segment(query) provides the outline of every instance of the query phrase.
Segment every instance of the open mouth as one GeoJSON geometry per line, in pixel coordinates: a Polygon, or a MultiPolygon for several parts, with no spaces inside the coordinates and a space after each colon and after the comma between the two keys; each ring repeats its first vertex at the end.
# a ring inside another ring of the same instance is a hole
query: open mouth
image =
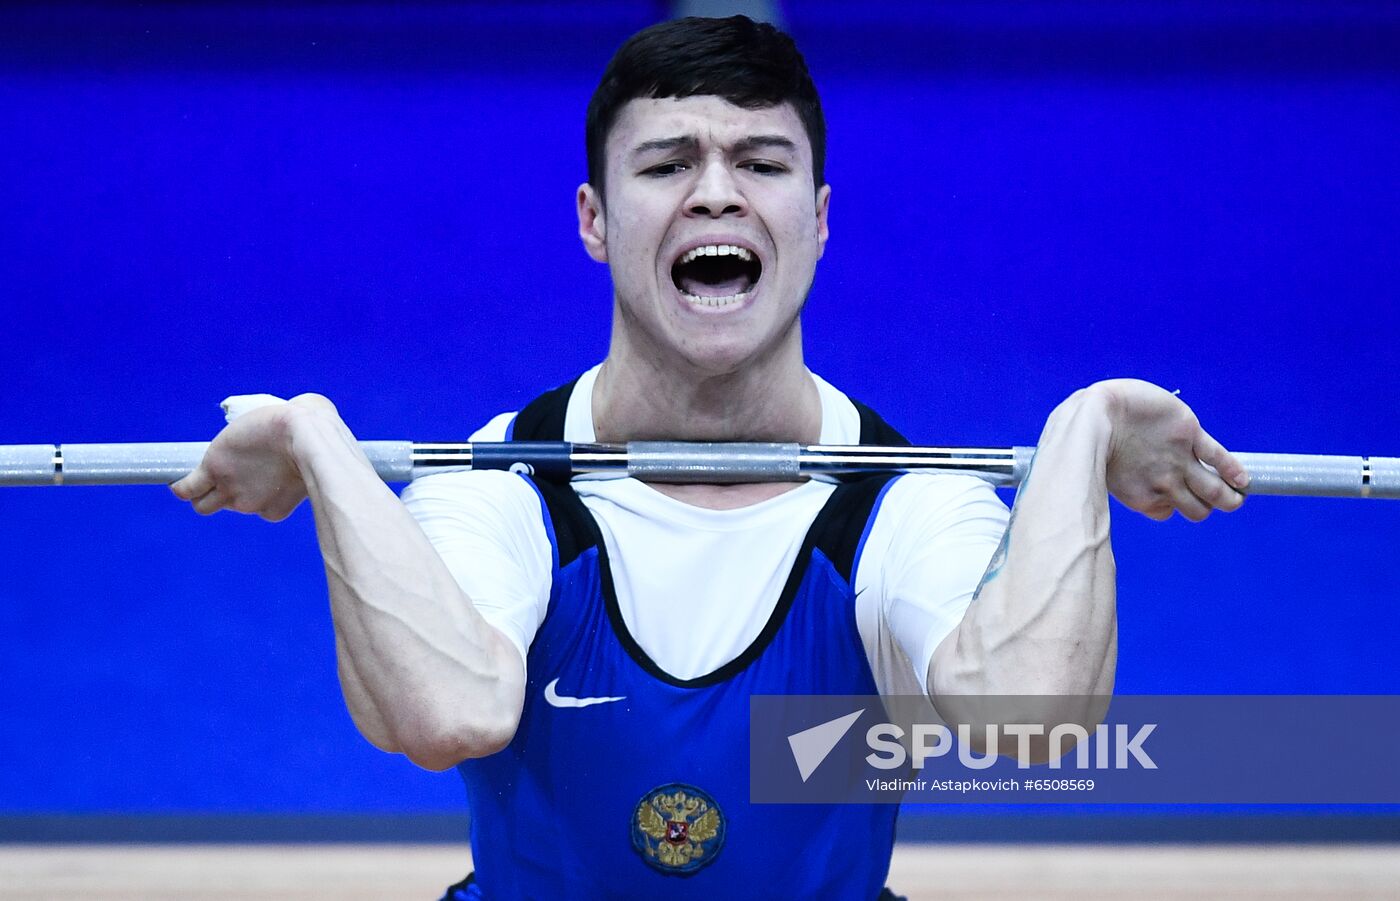
{"type": "Polygon", "coordinates": [[[685,253],[673,264],[671,272],[673,281],[687,301],[698,305],[720,307],[737,303],[745,299],[761,277],[762,265],[753,253],[747,249],[733,245],[716,244],[697,247],[685,253]]]}

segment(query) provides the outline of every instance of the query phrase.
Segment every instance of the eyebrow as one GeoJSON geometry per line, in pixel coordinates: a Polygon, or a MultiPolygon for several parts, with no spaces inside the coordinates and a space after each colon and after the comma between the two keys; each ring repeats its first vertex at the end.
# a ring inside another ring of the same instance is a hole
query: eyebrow
{"type": "MultiPolygon", "coordinates": [[[[778,149],[790,152],[796,152],[796,144],[788,138],[781,135],[753,135],[736,142],[731,149],[734,154],[744,154],[759,149],[778,149]]],[[[635,157],[656,151],[667,152],[678,150],[696,151],[700,144],[695,136],[676,136],[645,141],[634,148],[631,155],[635,157]]]]}
{"type": "Polygon", "coordinates": [[[667,152],[680,149],[693,150],[698,149],[699,143],[695,137],[689,136],[680,136],[676,137],[663,138],[646,141],[636,146],[632,152],[632,156],[639,156],[650,152],[661,151],[667,152]]]}
{"type": "Polygon", "coordinates": [[[788,138],[780,135],[755,135],[744,139],[736,143],[733,148],[734,152],[741,154],[760,149],[778,149],[793,152],[797,151],[796,144],[788,138]]]}

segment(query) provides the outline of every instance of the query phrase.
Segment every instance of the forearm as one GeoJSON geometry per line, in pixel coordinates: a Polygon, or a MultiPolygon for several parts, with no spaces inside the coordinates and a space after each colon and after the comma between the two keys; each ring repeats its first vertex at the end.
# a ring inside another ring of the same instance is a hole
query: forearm
{"type": "Polygon", "coordinates": [[[435,770],[500,749],[513,735],[523,698],[523,672],[516,648],[480,616],[402,503],[377,477],[340,421],[317,414],[292,418],[288,443],[311,499],[329,589],[341,682],[353,718],[367,738],[379,747],[406,753],[417,763],[435,770]]]}
{"type": "Polygon", "coordinates": [[[928,684],[934,697],[1005,695],[1107,696],[1112,691],[1116,658],[1115,568],[1110,545],[1106,461],[1109,450],[1110,424],[1103,400],[1091,391],[1080,391],[1055,410],[1047,422],[1030,475],[1018,493],[1008,529],[961,623],[936,651],[930,665],[928,684]]]}

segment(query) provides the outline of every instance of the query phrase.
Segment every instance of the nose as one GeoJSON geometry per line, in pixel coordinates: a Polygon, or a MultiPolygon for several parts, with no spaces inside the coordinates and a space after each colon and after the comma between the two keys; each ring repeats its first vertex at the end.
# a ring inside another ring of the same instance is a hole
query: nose
{"type": "Polygon", "coordinates": [[[708,162],[703,165],[686,204],[687,211],[691,216],[717,218],[728,215],[747,215],[747,202],[732,171],[726,164],[719,162],[708,162]]]}

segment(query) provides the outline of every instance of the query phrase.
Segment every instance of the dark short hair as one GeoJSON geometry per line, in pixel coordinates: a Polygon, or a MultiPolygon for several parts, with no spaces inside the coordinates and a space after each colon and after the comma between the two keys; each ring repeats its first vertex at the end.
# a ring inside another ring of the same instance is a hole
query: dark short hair
{"type": "Polygon", "coordinates": [[[627,40],[611,59],[588,105],[586,128],[588,180],[601,194],[604,184],[606,140],[623,105],[636,98],[679,98],[712,94],[742,108],[755,109],[791,103],[805,129],[812,150],[814,186],[824,185],[825,125],[818,94],[803,59],[791,37],[767,23],[758,23],[742,15],[721,19],[690,17],[662,23],[642,30],[627,40]]]}

